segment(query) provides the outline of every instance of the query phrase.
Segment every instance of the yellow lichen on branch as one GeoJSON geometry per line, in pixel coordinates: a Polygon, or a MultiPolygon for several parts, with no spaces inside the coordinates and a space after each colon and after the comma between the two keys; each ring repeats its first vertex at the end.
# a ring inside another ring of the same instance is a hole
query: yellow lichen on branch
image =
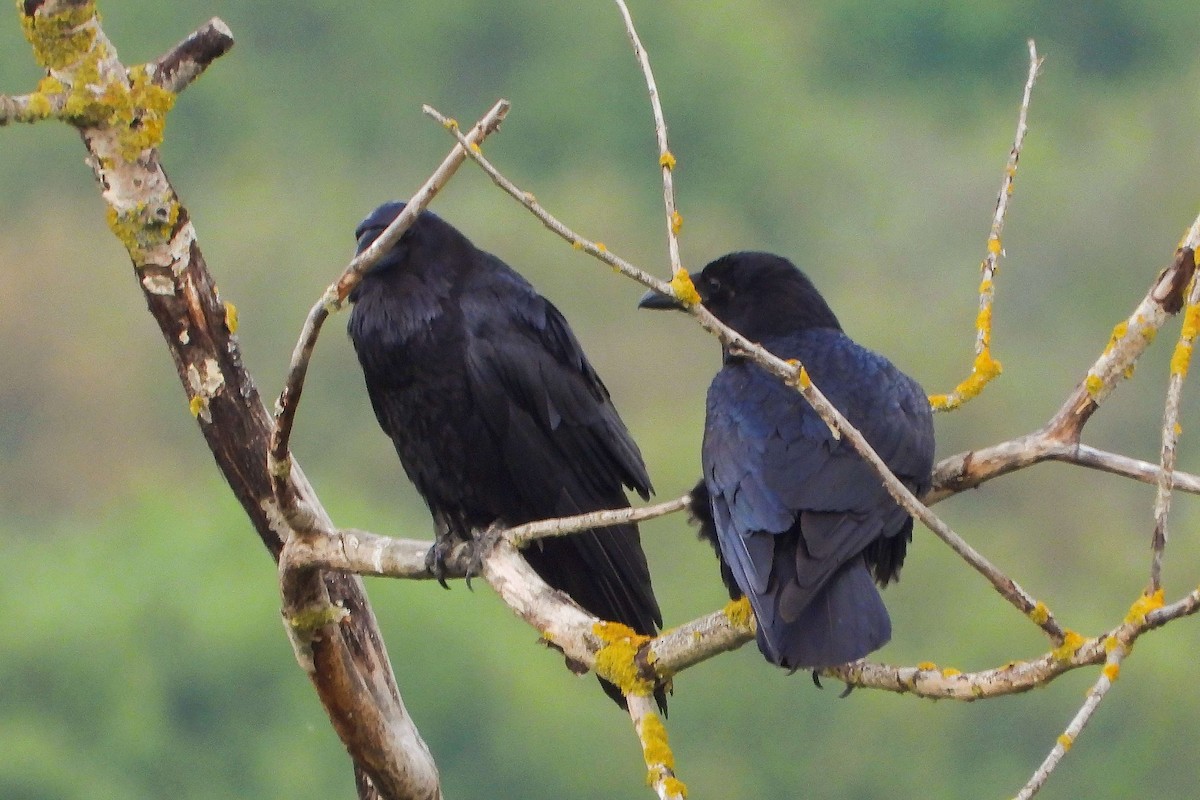
{"type": "Polygon", "coordinates": [[[69,6],[55,14],[25,14],[26,3],[20,0],[16,3],[25,37],[33,47],[35,57],[39,64],[48,69],[64,69],[75,64],[92,49],[97,33],[97,14],[94,2],[86,2],[76,6],[69,6]]]}
{"type": "Polygon", "coordinates": [[[1186,378],[1196,338],[1200,331],[1200,305],[1188,305],[1184,315],[1183,326],[1170,363],[1170,370],[1172,375],[1177,375],[1181,378],[1186,378]]]}
{"type": "Polygon", "coordinates": [[[1141,595],[1131,606],[1125,619],[1126,623],[1140,626],[1145,623],[1146,615],[1152,611],[1162,607],[1164,603],[1164,590],[1160,588],[1153,592],[1141,595]]]}
{"type": "Polygon", "coordinates": [[[18,2],[25,36],[32,46],[36,60],[53,73],[45,76],[32,96],[24,120],[30,121],[54,115],[77,127],[110,128],[116,132],[120,157],[129,163],[137,159],[143,151],[158,146],[162,141],[166,118],[175,101],[175,94],[153,82],[144,66],[133,67],[126,72],[103,68],[103,61],[116,58],[110,46],[100,32],[94,3],[89,2],[51,14],[24,14],[24,3],[18,2]]]}
{"type": "Polygon", "coordinates": [[[687,786],[674,775],[675,763],[673,753],[670,748],[666,729],[657,715],[651,713],[642,718],[637,727],[638,736],[642,747],[644,760],[648,768],[647,781],[649,785],[661,785],[669,797],[685,798],[687,794],[687,786]]]}
{"type": "Polygon", "coordinates": [[[987,384],[1002,373],[1002,364],[993,358],[989,348],[978,354],[975,359],[971,374],[949,394],[935,394],[928,398],[933,411],[949,411],[954,410],[980,394],[987,384]]]}
{"type": "Polygon", "coordinates": [[[1075,631],[1067,630],[1065,633],[1062,644],[1052,650],[1052,657],[1057,661],[1065,662],[1070,660],[1087,641],[1084,637],[1075,631]]]}
{"type": "Polygon", "coordinates": [[[173,199],[163,204],[140,203],[128,209],[119,210],[112,206],[107,209],[106,218],[110,229],[126,248],[135,263],[143,263],[147,252],[155,248],[163,246],[170,241],[178,222],[181,209],[177,201],[173,199]]]}
{"type": "Polygon", "coordinates": [[[176,95],[151,82],[144,66],[137,66],[129,70],[129,84],[115,79],[108,84],[102,97],[105,107],[109,109],[108,124],[118,129],[122,156],[128,161],[134,161],[142,151],[158,146],[163,139],[167,114],[174,106],[176,95]]]}
{"type": "Polygon", "coordinates": [[[644,675],[636,663],[637,655],[642,646],[650,641],[650,637],[639,634],[630,627],[615,622],[601,621],[593,626],[593,634],[604,643],[595,656],[595,670],[596,674],[618,687],[625,695],[649,695],[655,690],[655,682],[644,675]]]}
{"type": "Polygon", "coordinates": [[[680,234],[683,224],[683,216],[676,210],[671,212],[671,230],[676,235],[680,234]]]}
{"type": "Polygon", "coordinates": [[[744,596],[736,600],[731,600],[723,609],[725,615],[733,626],[750,631],[754,631],[756,620],[749,599],[744,596]]]}
{"type": "MultiPolygon", "coordinates": [[[[957,386],[951,393],[930,395],[929,400],[933,411],[951,411],[979,395],[987,384],[1002,373],[1002,364],[991,355],[992,311],[994,296],[994,284],[990,276],[991,271],[986,260],[984,266],[985,275],[979,286],[980,304],[976,319],[976,354],[970,375],[957,386]]],[[[999,239],[989,238],[989,260],[999,256],[999,239]]]]}
{"type": "MultiPolygon", "coordinates": [[[[808,391],[812,386],[812,382],[811,377],[802,363],[795,359],[788,359],[787,363],[797,370],[793,380],[788,381],[788,383],[802,391],[808,391]]],[[[834,431],[836,437],[837,432],[834,431]]]]}
{"type": "Polygon", "coordinates": [[[680,268],[674,275],[669,283],[676,299],[686,306],[694,306],[702,301],[686,269],[680,268]]]}

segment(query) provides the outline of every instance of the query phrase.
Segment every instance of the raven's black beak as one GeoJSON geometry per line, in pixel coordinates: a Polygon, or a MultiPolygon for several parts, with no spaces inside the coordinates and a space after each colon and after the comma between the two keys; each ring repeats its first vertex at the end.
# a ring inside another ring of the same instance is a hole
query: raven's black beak
{"type": "Polygon", "coordinates": [[[657,310],[684,310],[684,306],[672,297],[652,290],[642,296],[638,304],[638,308],[657,310]]]}

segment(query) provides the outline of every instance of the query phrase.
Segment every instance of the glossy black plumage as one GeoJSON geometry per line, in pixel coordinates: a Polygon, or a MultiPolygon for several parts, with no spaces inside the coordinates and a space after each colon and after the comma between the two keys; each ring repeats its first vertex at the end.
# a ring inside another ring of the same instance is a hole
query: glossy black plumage
{"type": "MultiPolygon", "coordinates": [[[[640,452],[617,413],[606,389],[559,311],[500,259],[475,247],[464,235],[431,212],[423,212],[394,248],[366,275],[350,296],[354,304],[348,327],[378,422],[392,440],[404,469],[431,510],[439,540],[470,538],[471,530],[628,506],[623,485],[647,498],[652,490],[640,452]]],[[[662,620],[635,524],[542,540],[523,551],[528,561],[550,585],[566,592],[584,608],[602,618],[619,622],[652,636],[662,620]]],[[[399,202],[379,206],[355,231],[361,253],[404,208],[399,202]]],[[[605,682],[604,689],[621,704],[620,692],[605,682]]]]}
{"type": "MultiPolygon", "coordinates": [[[[721,369],[709,387],[702,457],[704,476],[694,491],[693,515],[721,558],[722,577],[733,598],[748,595],[758,619],[758,646],[769,661],[790,669],[826,667],[863,657],[890,639],[891,623],[876,587],[897,578],[912,532],[912,518],[894,502],[871,467],[843,440],[839,440],[797,392],[750,362],[727,352],[721,369]]],[[[775,255],[751,252],[730,254],[709,264],[694,280],[703,303],[716,317],[781,358],[801,360],[815,384],[865,437],[897,476],[917,495],[929,488],[934,450],[931,410],[922,388],[881,356],[851,341],[813,284],[792,263],[775,255]]],[[[666,308],[666,299],[649,294],[642,305],[666,308]]]]}

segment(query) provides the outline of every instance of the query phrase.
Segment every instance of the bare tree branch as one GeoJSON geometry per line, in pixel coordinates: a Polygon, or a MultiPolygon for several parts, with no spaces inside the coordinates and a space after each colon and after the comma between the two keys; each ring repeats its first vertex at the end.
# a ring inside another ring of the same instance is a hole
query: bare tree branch
{"type": "Polygon", "coordinates": [[[659,164],[662,176],[668,250],[668,256],[673,277],[681,272],[682,266],[678,235],[683,223],[683,219],[677,208],[673,184],[673,174],[677,161],[669,146],[665,121],[658,90],[647,52],[642,43],[627,6],[624,0],[615,0],[622,17],[636,57],[642,70],[649,94],[659,152],[659,164]]]}
{"type": "Polygon", "coordinates": [[[1170,510],[1178,439],[1181,432],[1179,420],[1183,384],[1187,375],[1196,338],[1200,330],[1200,281],[1193,275],[1185,309],[1184,321],[1171,362],[1161,439],[1160,469],[1154,507],[1154,525],[1151,544],[1152,554],[1148,593],[1153,594],[1161,589],[1161,571],[1167,537],[1167,520],[1170,510]]]}
{"type": "Polygon", "coordinates": [[[1002,244],[1002,232],[1013,189],[1019,159],[1027,129],[1027,117],[1033,88],[1042,60],[1038,57],[1034,40],[1028,40],[1030,65],[1021,103],[1015,137],[1006,165],[987,244],[987,253],[981,265],[982,276],[979,291],[980,298],[976,324],[975,358],[971,374],[948,395],[932,395],[929,400],[934,411],[954,410],[980,393],[987,383],[1000,374],[1002,365],[991,356],[992,310],[994,299],[994,277],[1004,250],[1002,244]]]}
{"type": "MultiPolygon", "coordinates": [[[[48,69],[41,91],[52,85],[65,99],[60,117],[79,129],[107,208],[108,224],[127,250],[148,308],[158,323],[199,426],[218,465],[268,551],[277,559],[292,533],[276,502],[266,466],[272,423],[250,374],[245,370],[230,308],[221,300],[200,249],[190,219],[160,165],[157,148],[174,95],[151,79],[182,88],[232,43],[225,25],[211,22],[151,67],[126,68],[102,30],[92,2],[30,1],[23,5],[22,22],[38,61],[48,69]]],[[[289,615],[289,625],[302,645],[296,649],[333,723],[354,760],[363,797],[440,798],[436,767],[400,699],[385,647],[358,577],[310,570],[297,577],[297,593],[308,599],[302,613],[289,615]],[[360,700],[370,697],[382,748],[358,735],[360,700]]],[[[288,493],[300,499],[316,519],[328,520],[299,466],[290,471],[288,493]]]]}
{"type": "Polygon", "coordinates": [[[187,37],[168,53],[147,66],[147,72],[156,84],[173,93],[181,92],[202,74],[214,60],[228,52],[234,44],[232,32],[220,18],[214,18],[187,37]]]}

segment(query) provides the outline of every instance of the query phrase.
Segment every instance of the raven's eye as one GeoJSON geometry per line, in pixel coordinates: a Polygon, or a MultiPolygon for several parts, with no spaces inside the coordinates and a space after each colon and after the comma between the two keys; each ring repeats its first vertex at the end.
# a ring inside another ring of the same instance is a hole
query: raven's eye
{"type": "Polygon", "coordinates": [[[732,295],[732,292],[722,283],[720,279],[713,277],[709,277],[706,281],[707,294],[710,299],[721,298],[726,298],[732,295]]]}

